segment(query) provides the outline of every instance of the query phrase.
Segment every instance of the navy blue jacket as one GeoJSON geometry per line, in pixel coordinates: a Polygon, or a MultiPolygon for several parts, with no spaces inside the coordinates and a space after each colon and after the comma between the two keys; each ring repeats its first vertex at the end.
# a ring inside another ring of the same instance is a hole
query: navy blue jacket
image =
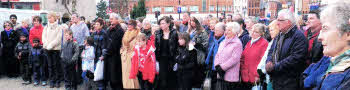
{"type": "MultiPolygon", "coordinates": [[[[301,73],[305,70],[306,66],[306,57],[308,49],[308,41],[307,39],[301,31],[295,26],[289,31],[289,32],[285,34],[284,41],[282,45],[281,50],[279,54],[279,59],[274,65],[273,69],[269,74],[273,83],[273,88],[279,90],[284,90],[289,89],[294,90],[301,86],[298,85],[298,84],[301,73]]],[[[276,40],[275,39],[268,54],[267,61],[268,62],[273,62],[272,58],[274,55],[272,54],[276,51],[273,49],[277,49],[277,45],[278,41],[276,40]]],[[[280,38],[281,35],[277,35],[276,39],[280,38]]]]}
{"type": "Polygon", "coordinates": [[[319,87],[319,86],[322,81],[322,79],[321,79],[323,75],[324,75],[327,70],[330,63],[330,58],[325,56],[320,60],[320,61],[314,64],[311,64],[303,73],[303,77],[305,77],[304,82],[304,88],[312,89],[313,88],[319,87]]]}
{"type": "Polygon", "coordinates": [[[250,40],[251,39],[247,30],[244,29],[243,32],[239,37],[240,41],[241,40],[243,46],[243,50],[244,49],[246,45],[250,40]]]}

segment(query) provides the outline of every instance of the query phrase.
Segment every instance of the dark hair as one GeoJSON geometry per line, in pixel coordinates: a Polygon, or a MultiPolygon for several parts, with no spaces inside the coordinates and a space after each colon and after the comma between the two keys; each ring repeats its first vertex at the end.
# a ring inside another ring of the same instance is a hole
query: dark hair
{"type": "Polygon", "coordinates": [[[104,24],[104,20],[102,19],[98,19],[95,21],[95,25],[96,23],[100,23],[101,26],[105,25],[104,24]]]}
{"type": "Polygon", "coordinates": [[[185,12],[189,15],[187,16],[191,16],[191,12],[185,12]]]}
{"type": "Polygon", "coordinates": [[[190,39],[190,35],[188,33],[184,32],[180,32],[178,35],[178,39],[180,39],[180,38],[185,40],[185,44],[187,48],[188,43],[189,45],[190,39]]]}
{"type": "Polygon", "coordinates": [[[13,17],[17,19],[17,18],[16,14],[11,14],[10,17],[10,19],[13,17]]]}
{"type": "Polygon", "coordinates": [[[80,19],[84,21],[85,21],[85,17],[83,16],[81,16],[80,19]]]}
{"type": "Polygon", "coordinates": [[[13,29],[13,24],[9,21],[5,21],[3,25],[3,28],[7,27],[5,25],[6,23],[10,24],[10,25],[13,29]]]}
{"type": "Polygon", "coordinates": [[[42,18],[39,16],[34,16],[33,21],[34,22],[35,21],[39,21],[39,23],[42,23],[42,18]]]}
{"type": "Polygon", "coordinates": [[[316,10],[312,10],[308,13],[311,14],[315,14],[318,19],[320,19],[320,10],[318,9],[314,9],[316,10]]]}
{"type": "Polygon", "coordinates": [[[93,46],[94,46],[94,41],[93,37],[89,36],[90,37],[86,37],[85,39],[88,45],[93,46]]]}
{"type": "Polygon", "coordinates": [[[36,38],[34,38],[32,42],[33,43],[40,43],[40,39],[36,38]]]}
{"type": "Polygon", "coordinates": [[[200,34],[203,30],[203,28],[198,20],[199,19],[197,19],[194,17],[192,17],[191,20],[193,19],[194,23],[195,21],[196,27],[195,27],[197,31],[197,34],[200,34]]]}
{"type": "Polygon", "coordinates": [[[238,19],[233,21],[233,22],[237,22],[238,24],[242,25],[242,28],[245,29],[246,27],[244,20],[241,18],[238,19]]]}
{"type": "Polygon", "coordinates": [[[160,23],[162,20],[166,20],[164,21],[169,24],[169,30],[171,30],[174,24],[171,19],[167,16],[163,16],[158,22],[158,25],[160,25],[160,23]]]}
{"type": "Polygon", "coordinates": [[[134,20],[129,20],[128,23],[128,25],[131,25],[135,28],[137,26],[137,22],[134,20]]]}

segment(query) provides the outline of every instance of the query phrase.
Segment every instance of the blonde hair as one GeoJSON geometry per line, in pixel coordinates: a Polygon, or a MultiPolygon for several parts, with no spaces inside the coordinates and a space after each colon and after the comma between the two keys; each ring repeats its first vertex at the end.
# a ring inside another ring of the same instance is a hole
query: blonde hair
{"type": "Polygon", "coordinates": [[[47,15],[48,18],[53,17],[54,17],[55,21],[56,20],[58,19],[58,15],[54,12],[52,12],[48,13],[48,17],[47,15]]]}

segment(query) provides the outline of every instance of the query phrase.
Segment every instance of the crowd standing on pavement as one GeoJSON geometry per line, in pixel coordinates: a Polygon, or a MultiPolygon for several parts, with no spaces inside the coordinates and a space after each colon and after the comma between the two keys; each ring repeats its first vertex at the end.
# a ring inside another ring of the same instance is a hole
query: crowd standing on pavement
{"type": "Polygon", "coordinates": [[[245,17],[237,13],[231,14],[218,18],[209,15],[204,18],[190,16],[190,12],[184,13],[182,19],[175,20],[171,17],[164,16],[158,20],[157,24],[152,24],[150,18],[139,18],[135,20],[123,20],[117,13],[111,13],[108,20],[98,18],[92,21],[87,21],[76,12],[71,15],[65,14],[61,18],[56,12],[51,12],[47,15],[48,23],[44,26],[41,17],[35,16],[18,22],[15,14],[11,15],[8,21],[2,22],[4,30],[1,31],[0,58],[0,78],[5,77],[13,78],[20,76],[23,80],[23,85],[46,86],[50,88],[60,88],[63,83],[66,90],[105,90],[109,89],[116,90],[132,90],[136,89],[145,90],[270,90],[350,90],[350,2],[340,0],[318,9],[313,10],[308,14],[306,23],[295,17],[293,12],[288,9],[280,10],[276,19],[267,24],[259,22],[255,17],[245,17]],[[76,88],[80,84],[84,88],[76,88]]]}

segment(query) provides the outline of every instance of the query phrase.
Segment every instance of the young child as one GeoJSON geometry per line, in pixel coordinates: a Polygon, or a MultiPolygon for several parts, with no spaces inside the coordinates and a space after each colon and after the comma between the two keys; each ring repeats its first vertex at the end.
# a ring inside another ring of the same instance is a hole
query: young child
{"type": "Polygon", "coordinates": [[[189,44],[190,40],[190,35],[187,33],[180,33],[178,37],[179,38],[178,41],[179,45],[176,57],[176,64],[174,68],[175,71],[177,71],[178,81],[179,88],[180,88],[183,90],[191,90],[192,87],[195,82],[195,69],[197,61],[196,54],[196,50],[192,48],[195,46],[189,44]]]}
{"type": "Polygon", "coordinates": [[[156,73],[156,67],[155,52],[154,54],[155,49],[153,45],[151,44],[147,44],[147,40],[148,40],[147,36],[143,33],[140,33],[137,37],[138,41],[136,42],[138,42],[134,48],[134,51],[132,59],[132,64],[130,74],[130,79],[135,79],[137,75],[137,77],[141,88],[141,90],[152,90],[155,77],[156,73]]]}
{"type": "Polygon", "coordinates": [[[93,89],[95,85],[94,84],[93,80],[94,76],[93,75],[95,66],[94,64],[95,54],[95,50],[93,46],[94,45],[94,41],[92,37],[87,37],[84,42],[85,47],[81,54],[82,62],[82,68],[83,74],[82,72],[82,77],[84,81],[84,87],[85,89],[83,90],[95,90],[97,89],[93,89]]]}
{"type": "Polygon", "coordinates": [[[79,55],[79,45],[75,42],[73,42],[73,32],[70,30],[66,30],[64,33],[65,41],[63,43],[61,50],[61,61],[62,69],[64,74],[65,88],[71,90],[76,90],[76,84],[74,83],[75,71],[75,63],[78,59],[79,55]]]}
{"type": "Polygon", "coordinates": [[[31,56],[29,56],[30,62],[30,67],[31,65],[33,70],[34,86],[38,86],[41,80],[42,85],[45,86],[47,84],[46,81],[45,69],[45,65],[43,65],[44,59],[45,61],[44,56],[44,52],[42,48],[42,46],[40,46],[40,40],[38,39],[33,39],[32,44],[33,42],[33,47],[32,47],[29,55],[31,56]]]}
{"type": "Polygon", "coordinates": [[[27,85],[30,84],[32,79],[31,78],[31,68],[32,68],[29,64],[29,54],[31,46],[29,43],[25,34],[21,34],[20,37],[20,41],[16,46],[15,51],[15,55],[17,58],[20,64],[20,70],[22,77],[22,79],[25,81],[21,84],[27,85]]]}

